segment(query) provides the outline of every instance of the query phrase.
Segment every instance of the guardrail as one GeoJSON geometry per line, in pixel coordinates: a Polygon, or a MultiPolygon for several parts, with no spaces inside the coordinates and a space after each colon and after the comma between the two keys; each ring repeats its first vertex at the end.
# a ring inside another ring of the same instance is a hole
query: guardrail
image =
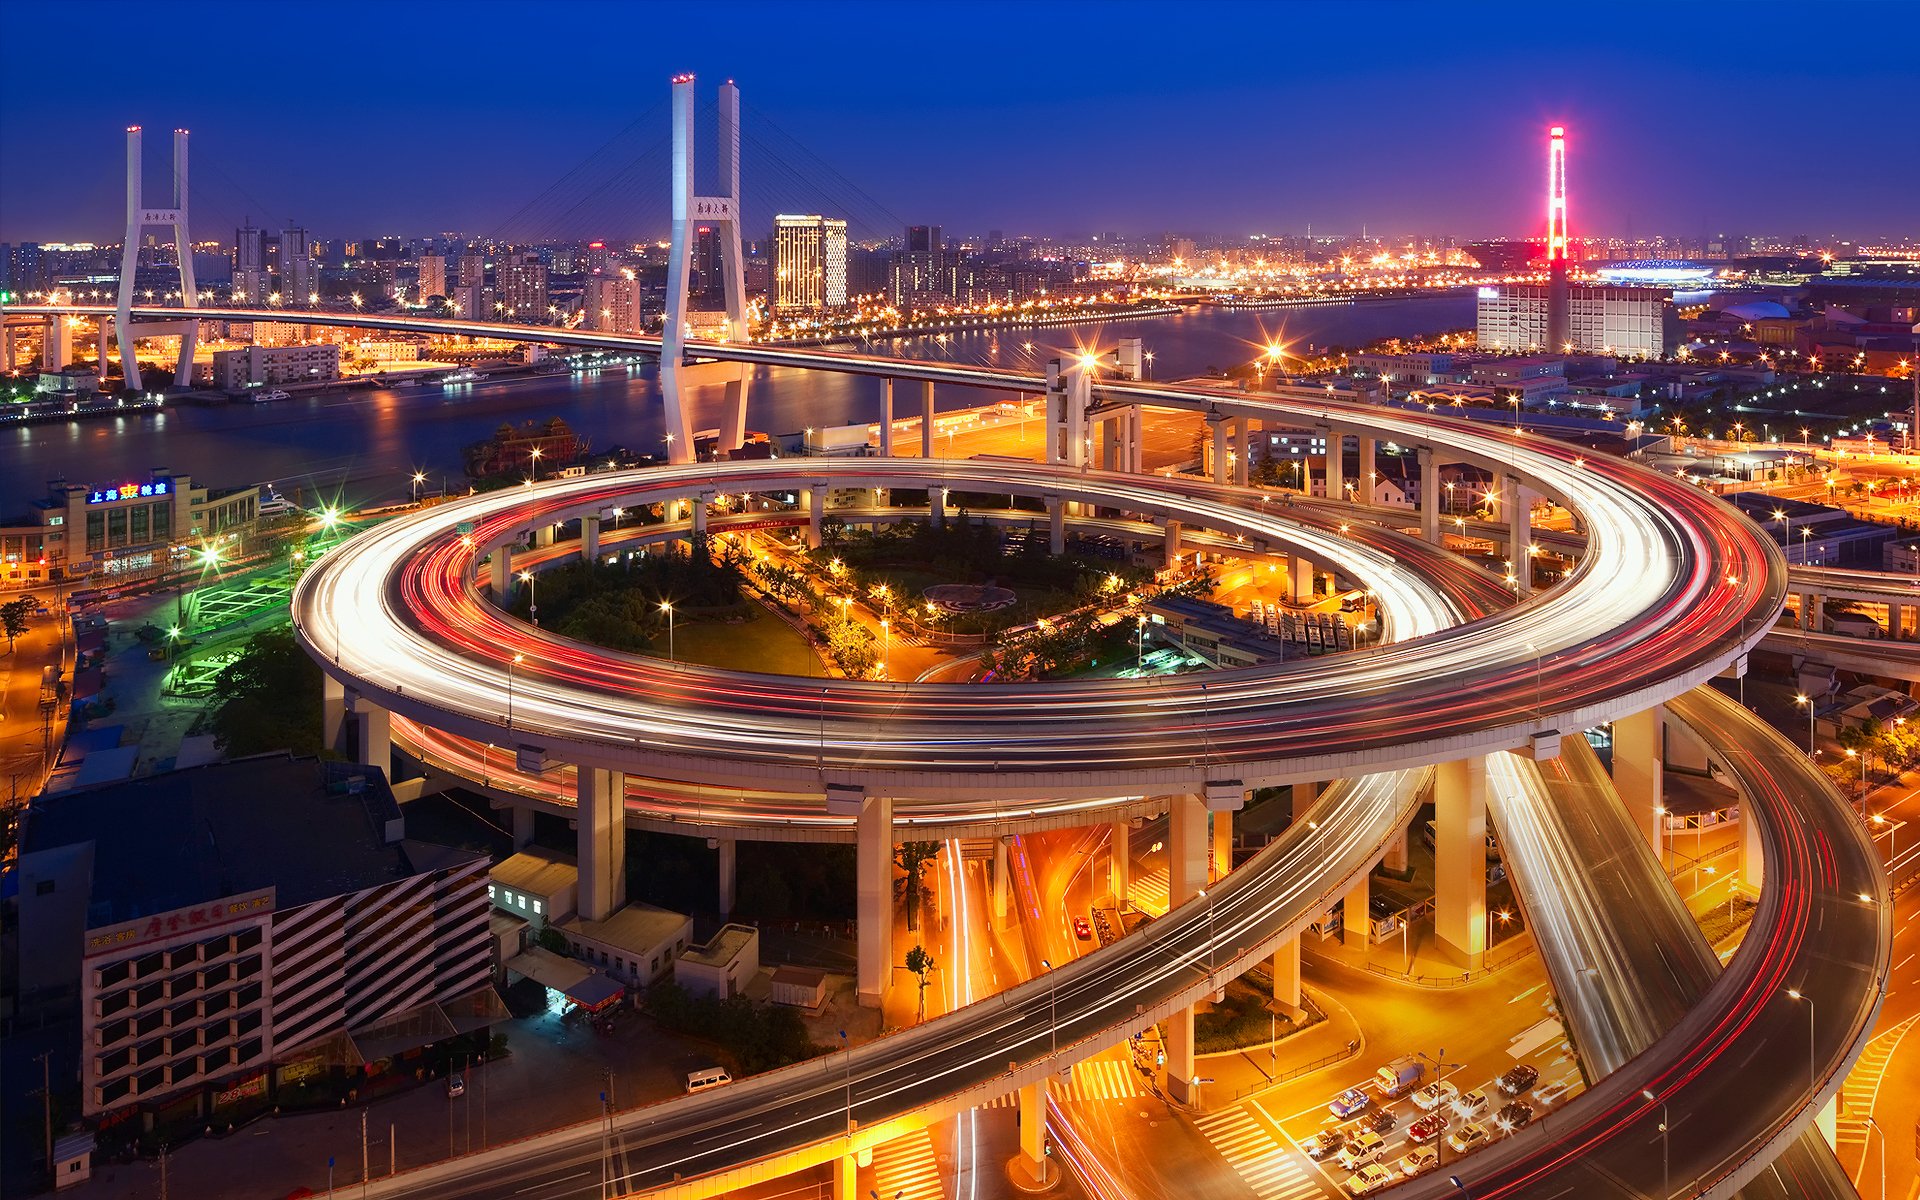
{"type": "Polygon", "coordinates": [[[1346,1049],[1333,1052],[1242,1088],[1231,1095],[1230,1100],[1236,1101],[1257,1093],[1283,1084],[1338,1063],[1358,1056],[1361,1047],[1359,1041],[1351,1041],[1346,1049]]]}

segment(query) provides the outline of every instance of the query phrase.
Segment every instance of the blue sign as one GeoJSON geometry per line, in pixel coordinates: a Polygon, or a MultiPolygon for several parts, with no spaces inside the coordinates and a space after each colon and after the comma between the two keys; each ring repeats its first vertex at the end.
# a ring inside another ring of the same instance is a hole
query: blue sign
{"type": "Polygon", "coordinates": [[[134,484],[130,483],[91,491],[87,504],[101,504],[131,499],[164,496],[171,493],[171,481],[167,479],[157,479],[148,483],[134,484]]]}

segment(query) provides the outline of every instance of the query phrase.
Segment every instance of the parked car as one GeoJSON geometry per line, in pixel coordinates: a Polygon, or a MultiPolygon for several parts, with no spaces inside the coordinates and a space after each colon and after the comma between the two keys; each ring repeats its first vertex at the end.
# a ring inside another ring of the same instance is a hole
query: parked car
{"type": "Polygon", "coordinates": [[[1087,920],[1083,917],[1075,915],[1072,922],[1075,935],[1079,940],[1092,940],[1092,930],[1087,920]]]}
{"type": "Polygon", "coordinates": [[[1415,1092],[1412,1098],[1415,1105],[1424,1110],[1430,1111],[1451,1106],[1452,1102],[1459,1097],[1459,1088],[1451,1082],[1439,1081],[1415,1092]]]}
{"type": "Polygon", "coordinates": [[[1437,1149],[1429,1147],[1416,1147],[1398,1161],[1398,1167],[1402,1174],[1411,1177],[1421,1174],[1438,1166],[1439,1160],[1437,1149]]]}
{"type": "Polygon", "coordinates": [[[1461,1095],[1453,1101],[1452,1108],[1458,1116],[1468,1121],[1473,1121],[1487,1114],[1491,1108],[1491,1102],[1484,1090],[1477,1089],[1461,1095]]]}
{"type": "Polygon", "coordinates": [[[1456,1152],[1463,1153],[1468,1152],[1487,1140],[1487,1132],[1481,1125],[1469,1122],[1450,1133],[1447,1139],[1447,1145],[1456,1152]]]}
{"type": "Polygon", "coordinates": [[[1539,1070],[1530,1064],[1520,1063],[1511,1068],[1499,1078],[1497,1085],[1500,1092],[1509,1097],[1515,1097],[1526,1091],[1537,1083],[1539,1076],[1539,1070]]]}
{"type": "Polygon", "coordinates": [[[1390,1108],[1380,1107],[1365,1118],[1367,1126],[1374,1132],[1384,1135],[1395,1129],[1397,1125],[1397,1116],[1390,1108]]]}
{"type": "Polygon", "coordinates": [[[1347,1139],[1342,1131],[1335,1129],[1328,1129],[1322,1131],[1304,1146],[1304,1150],[1311,1159],[1318,1161],[1327,1159],[1343,1148],[1347,1139]]]}
{"type": "Polygon", "coordinates": [[[1350,1195],[1359,1196],[1370,1194],[1390,1186],[1395,1180],[1393,1174],[1386,1168],[1377,1164],[1370,1164],[1363,1167],[1349,1178],[1345,1186],[1350,1195]]]}
{"type": "Polygon", "coordinates": [[[1501,1107],[1495,1118],[1496,1122],[1509,1133],[1525,1127],[1533,1119],[1534,1109],[1524,1101],[1514,1100],[1501,1107]]]}
{"type": "Polygon", "coordinates": [[[1329,1110],[1335,1118],[1345,1119],[1363,1111],[1371,1105],[1371,1099],[1365,1091],[1359,1088],[1351,1088],[1334,1098],[1329,1105],[1329,1110]]]}
{"type": "Polygon", "coordinates": [[[1384,1148],[1384,1140],[1371,1130],[1360,1133],[1346,1143],[1338,1153],[1336,1160],[1340,1166],[1350,1171],[1356,1170],[1363,1165],[1376,1162],[1384,1148]]]}
{"type": "Polygon", "coordinates": [[[1445,1133],[1450,1123],[1447,1110],[1440,1109],[1418,1119],[1409,1125],[1407,1133],[1410,1141],[1417,1146],[1435,1141],[1445,1133]]]}
{"type": "Polygon", "coordinates": [[[447,1078],[447,1094],[449,1098],[459,1098],[465,1093],[465,1081],[464,1074],[450,1074],[447,1078]]]}
{"type": "Polygon", "coordinates": [[[1536,1088],[1531,1095],[1536,1105],[1544,1107],[1559,1103],[1569,1094],[1571,1087],[1569,1083],[1563,1081],[1549,1084],[1536,1088]]]}

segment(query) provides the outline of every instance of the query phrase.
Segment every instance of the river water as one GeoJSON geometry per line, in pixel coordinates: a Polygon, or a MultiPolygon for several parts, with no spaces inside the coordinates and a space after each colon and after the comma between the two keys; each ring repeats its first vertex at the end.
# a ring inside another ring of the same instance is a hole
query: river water
{"type": "MultiPolygon", "coordinates": [[[[157,413],[21,426],[0,431],[0,516],[19,511],[57,477],[77,483],[123,482],[162,467],[215,488],[273,481],[288,498],[309,506],[331,501],[354,505],[406,497],[414,470],[429,474],[428,488],[463,488],[461,449],[490,435],[501,423],[561,417],[598,450],[621,445],[640,453],[659,450],[664,431],[654,366],[625,370],[490,381],[444,390],[437,385],[350,392],[257,405],[175,408],[157,413]]],[[[1214,310],[1122,322],[962,335],[875,343],[875,353],[1036,367],[1083,345],[1110,348],[1118,338],[1139,336],[1154,357],[1153,378],[1176,379],[1248,362],[1274,337],[1303,353],[1309,345],[1360,345],[1389,336],[1412,336],[1471,326],[1474,300],[1458,295],[1245,312],[1214,310]]],[[[875,420],[879,411],[880,381],[820,372],[756,368],[750,392],[748,427],[777,436],[806,428],[875,420]]],[[[958,387],[938,391],[935,404],[943,410],[983,403],[983,393],[958,387]]],[[[696,429],[716,423],[718,387],[692,419],[696,429]]]]}

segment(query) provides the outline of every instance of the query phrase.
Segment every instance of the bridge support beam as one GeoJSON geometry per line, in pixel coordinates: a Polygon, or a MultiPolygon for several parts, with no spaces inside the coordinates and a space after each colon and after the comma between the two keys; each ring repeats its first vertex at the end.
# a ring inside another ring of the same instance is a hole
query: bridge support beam
{"type": "Polygon", "coordinates": [[[825,485],[812,485],[798,493],[803,510],[809,514],[806,537],[808,549],[818,549],[822,543],[822,529],[823,515],[826,507],[827,491],[825,485]]]}
{"type": "Polygon", "coordinates": [[[935,416],[934,399],[934,384],[930,381],[921,381],[920,386],[921,446],[921,458],[930,460],[934,455],[935,416]]]}
{"type": "Polygon", "coordinates": [[[1048,496],[1046,502],[1049,522],[1050,552],[1057,557],[1065,554],[1065,500],[1056,496],[1048,496]]]}
{"type": "Polygon", "coordinates": [[[993,891],[992,900],[993,909],[992,916],[995,921],[1004,921],[1009,911],[1011,888],[1008,842],[1004,836],[993,837],[994,851],[993,891]]]}
{"type": "Polygon", "coordinates": [[[1130,891],[1131,861],[1131,821],[1123,819],[1111,822],[1108,859],[1109,865],[1109,884],[1115,909],[1125,908],[1130,891]]]}
{"type": "Polygon", "coordinates": [[[535,549],[542,549],[551,547],[554,539],[554,528],[552,524],[546,523],[535,527],[533,531],[532,543],[535,549]]]}
{"type": "Polygon", "coordinates": [[[1163,566],[1169,568],[1174,567],[1180,558],[1183,527],[1181,521],[1170,519],[1165,522],[1163,566]]]}
{"type": "Polygon", "coordinates": [[[834,1160],[833,1200],[860,1200],[858,1184],[858,1160],[856,1155],[849,1154],[841,1156],[834,1160]]]}
{"type": "Polygon", "coordinates": [[[1532,594],[1533,587],[1531,558],[1530,501],[1525,489],[1518,477],[1508,476],[1506,480],[1506,497],[1509,510],[1509,557],[1512,561],[1518,597],[1524,599],[1532,594]]]}
{"type": "Polygon", "coordinates": [[[1311,601],[1315,591],[1314,584],[1315,566],[1310,560],[1295,555],[1291,557],[1289,568],[1289,582],[1292,602],[1296,604],[1304,604],[1311,601]]]}
{"type": "Polygon", "coordinates": [[[1362,435],[1358,438],[1359,456],[1356,479],[1357,485],[1357,498],[1361,504],[1371,505],[1375,502],[1378,473],[1376,459],[1377,441],[1374,437],[1362,435]]]}
{"type": "Polygon", "coordinates": [[[1408,868],[1408,840],[1407,831],[1403,826],[1387,844],[1382,861],[1382,867],[1389,872],[1404,873],[1408,868]]]}
{"type": "Polygon", "coordinates": [[[1343,924],[1342,943],[1343,949],[1364,959],[1371,939],[1371,920],[1369,911],[1370,889],[1370,873],[1362,876],[1346,894],[1343,901],[1343,924]]]}
{"type": "Polygon", "coordinates": [[[1326,451],[1325,459],[1326,463],[1325,474],[1326,500],[1344,500],[1346,495],[1344,474],[1345,434],[1339,430],[1325,429],[1326,451]]]}
{"type": "Polygon", "coordinates": [[[578,866],[577,909],[584,920],[601,921],[626,905],[626,879],[624,802],[625,782],[623,773],[582,765],[576,767],[576,859],[578,866]]]}
{"type": "Polygon", "coordinates": [[[1758,821],[1752,819],[1756,807],[1743,793],[1740,803],[1739,855],[1740,891],[1752,897],[1757,897],[1764,886],[1766,872],[1762,840],[1758,830],[1758,821]]]}
{"type": "Polygon", "coordinates": [[[356,697],[353,706],[356,734],[357,761],[363,766],[377,768],[390,779],[392,771],[391,715],[389,711],[372,703],[361,697],[356,697]]]}
{"type": "Polygon", "coordinates": [[[1211,879],[1218,880],[1225,877],[1232,869],[1233,834],[1232,829],[1233,814],[1229,809],[1210,812],[1211,826],[1211,879]]]}
{"type": "Polygon", "coordinates": [[[878,425],[879,447],[879,456],[887,458],[894,457],[894,394],[895,382],[892,377],[882,378],[881,415],[878,425]]]}
{"type": "Polygon", "coordinates": [[[947,489],[942,485],[928,488],[929,517],[931,525],[935,528],[943,528],[945,524],[947,489]]]}
{"type": "Polygon", "coordinates": [[[1484,963],[1486,931],[1486,765],[1484,757],[1478,756],[1441,763],[1436,770],[1434,788],[1436,837],[1434,906],[1436,939],[1442,951],[1457,964],[1472,971],[1484,963]]]}
{"type": "Polygon", "coordinates": [[[1047,1084],[1044,1081],[1024,1086],[1018,1091],[1018,1119],[1020,1138],[1020,1155],[1016,1165],[1029,1181],[1035,1184],[1045,1184],[1048,1180],[1048,1163],[1046,1151],[1046,1106],[1047,1084]]]}
{"type": "Polygon", "coordinates": [[[512,844],[515,850],[523,849],[533,842],[535,831],[535,810],[530,806],[522,804],[510,807],[512,844]]]}
{"type": "Polygon", "coordinates": [[[346,691],[344,685],[332,675],[322,672],[322,720],[321,743],[323,747],[339,752],[343,749],[347,714],[346,691]]]}
{"type": "Polygon", "coordinates": [[[598,562],[599,556],[601,525],[601,518],[596,515],[589,515],[581,519],[581,558],[584,563],[592,565],[598,562]]]}
{"type": "Polygon", "coordinates": [[[1226,484],[1229,479],[1229,443],[1230,431],[1228,419],[1216,413],[1210,413],[1206,418],[1211,441],[1210,477],[1215,484],[1226,484]]]}
{"type": "Polygon", "coordinates": [[[1271,966],[1273,985],[1273,998],[1280,1003],[1296,1008],[1301,1006],[1300,940],[1297,934],[1285,941],[1274,954],[1271,966]]]}
{"type": "Polygon", "coordinates": [[[1417,451],[1420,486],[1419,508],[1421,519],[1421,536],[1427,543],[1438,545],[1442,542],[1440,515],[1440,502],[1441,484],[1438,460],[1432,448],[1422,446],[1417,451]]]}
{"type": "Polygon", "coordinates": [[[1614,721],[1612,727],[1612,775],[1616,790],[1634,822],[1644,833],[1657,860],[1663,856],[1661,828],[1664,819],[1663,782],[1664,750],[1664,727],[1663,706],[1656,706],[1614,721]]]}
{"type": "Polygon", "coordinates": [[[1233,419],[1233,438],[1236,447],[1233,465],[1233,480],[1236,485],[1244,487],[1249,485],[1250,475],[1250,438],[1249,433],[1250,419],[1244,415],[1233,419]]]}
{"type": "Polygon", "coordinates": [[[718,879],[718,911],[724,917],[730,916],[735,908],[737,876],[737,841],[732,838],[721,838],[716,840],[718,879]]]}
{"type": "Polygon", "coordinates": [[[894,855],[891,798],[868,796],[861,801],[856,827],[858,1001],[863,1007],[880,1008],[892,962],[892,907],[894,855]]]}
{"type": "MultiPolygon", "coordinates": [[[[1169,810],[1169,908],[1173,908],[1195,897],[1205,886],[1208,854],[1207,811],[1202,798],[1193,794],[1172,797],[1169,810]]],[[[1165,1023],[1167,1091],[1174,1099],[1183,1103],[1190,1101],[1195,1073],[1193,1012],[1190,1007],[1172,1015],[1165,1023]]]]}
{"type": "MultiPolygon", "coordinates": [[[[53,373],[63,369],[73,361],[73,328],[65,318],[54,316],[45,319],[42,335],[42,371],[53,373]]],[[[103,317],[100,323],[100,341],[103,347],[106,341],[105,321],[103,317]]]]}
{"type": "Polygon", "coordinates": [[[489,560],[489,580],[493,603],[504,608],[509,598],[512,552],[508,546],[503,544],[492,549],[489,560]]]}
{"type": "Polygon", "coordinates": [[[1292,818],[1296,821],[1300,820],[1304,814],[1318,800],[1321,790],[1320,782],[1300,782],[1292,785],[1291,790],[1292,818]]]}

